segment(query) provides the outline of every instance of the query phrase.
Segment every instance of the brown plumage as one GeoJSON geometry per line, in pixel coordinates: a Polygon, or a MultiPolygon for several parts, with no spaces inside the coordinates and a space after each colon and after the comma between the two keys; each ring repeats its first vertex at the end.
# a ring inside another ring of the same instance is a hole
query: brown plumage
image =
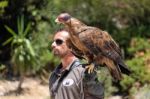
{"type": "Polygon", "coordinates": [[[94,64],[94,66],[101,65],[106,65],[111,74],[114,79],[119,80],[122,78],[121,73],[128,74],[126,75],[130,74],[130,71],[127,66],[124,62],[122,56],[121,51],[119,47],[115,41],[113,39],[107,32],[95,27],[88,26],[83,23],[77,19],[75,18],[74,18],[67,13],[63,13],[59,15],[55,21],[58,23],[61,23],[65,25],[68,30],[70,34],[70,39],[68,39],[67,44],[72,50],[73,53],[78,57],[82,59],[83,58],[87,60],[88,60],[89,64],[94,64]]]}

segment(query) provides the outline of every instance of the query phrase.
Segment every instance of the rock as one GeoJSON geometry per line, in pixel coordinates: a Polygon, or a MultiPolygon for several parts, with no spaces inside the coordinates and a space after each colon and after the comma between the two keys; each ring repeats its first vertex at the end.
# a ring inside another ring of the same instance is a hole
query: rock
{"type": "Polygon", "coordinates": [[[108,99],[123,99],[122,96],[111,96],[113,97],[109,97],[108,99]]]}

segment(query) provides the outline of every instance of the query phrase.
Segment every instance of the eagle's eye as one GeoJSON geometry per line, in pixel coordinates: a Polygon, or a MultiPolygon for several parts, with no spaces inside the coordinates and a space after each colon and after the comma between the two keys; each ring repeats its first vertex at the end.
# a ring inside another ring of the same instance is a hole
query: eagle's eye
{"type": "Polygon", "coordinates": [[[63,19],[65,21],[67,21],[72,17],[68,16],[64,16],[63,19]]]}
{"type": "Polygon", "coordinates": [[[66,23],[71,17],[68,13],[64,13],[60,14],[57,18],[58,21],[62,23],[66,23]]]}

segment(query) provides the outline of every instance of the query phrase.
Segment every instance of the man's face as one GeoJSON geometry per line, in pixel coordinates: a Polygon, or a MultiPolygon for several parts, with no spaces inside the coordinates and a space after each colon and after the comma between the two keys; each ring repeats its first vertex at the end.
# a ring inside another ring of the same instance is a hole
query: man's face
{"type": "Polygon", "coordinates": [[[51,44],[53,54],[60,57],[61,58],[68,54],[70,50],[68,48],[66,44],[66,40],[68,36],[68,33],[65,31],[61,31],[57,33],[56,33],[54,37],[52,45],[51,44]]]}

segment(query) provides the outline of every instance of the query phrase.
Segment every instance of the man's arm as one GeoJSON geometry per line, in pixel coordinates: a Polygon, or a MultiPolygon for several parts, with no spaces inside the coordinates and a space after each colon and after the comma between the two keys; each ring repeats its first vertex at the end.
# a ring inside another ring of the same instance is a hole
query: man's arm
{"type": "Polygon", "coordinates": [[[104,99],[104,87],[101,82],[98,81],[98,79],[96,71],[93,71],[93,72],[89,74],[87,71],[87,69],[84,73],[83,80],[83,88],[85,96],[85,99],[104,99]]]}

